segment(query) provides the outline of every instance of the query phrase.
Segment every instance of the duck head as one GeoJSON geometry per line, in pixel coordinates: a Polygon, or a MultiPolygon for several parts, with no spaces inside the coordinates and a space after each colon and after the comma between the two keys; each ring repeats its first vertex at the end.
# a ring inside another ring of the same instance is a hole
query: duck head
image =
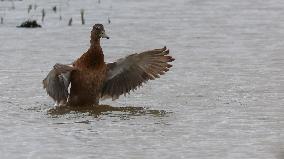
{"type": "Polygon", "coordinates": [[[91,32],[91,39],[93,40],[97,40],[101,38],[104,38],[109,39],[109,35],[108,37],[106,33],[105,34],[104,26],[101,24],[95,24],[93,27],[92,31],[91,32]]]}

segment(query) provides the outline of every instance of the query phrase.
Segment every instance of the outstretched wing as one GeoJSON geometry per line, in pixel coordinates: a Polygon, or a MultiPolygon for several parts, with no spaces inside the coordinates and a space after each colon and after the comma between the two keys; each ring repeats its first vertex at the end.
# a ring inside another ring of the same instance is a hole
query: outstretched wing
{"type": "Polygon", "coordinates": [[[102,92],[102,98],[106,98],[111,97],[113,100],[118,98],[120,95],[128,93],[133,90],[140,86],[145,82],[149,80],[153,80],[168,71],[170,67],[173,67],[168,63],[174,61],[174,58],[168,55],[169,51],[165,46],[164,48],[151,50],[147,51],[137,54],[133,54],[119,60],[113,63],[109,63],[107,66],[108,70],[107,75],[107,79],[104,85],[102,92]]]}
{"type": "Polygon", "coordinates": [[[75,68],[69,65],[59,64],[55,64],[52,70],[48,73],[47,77],[43,80],[43,88],[46,89],[47,94],[54,99],[54,101],[60,102],[60,101],[64,100],[66,101],[68,97],[69,93],[68,92],[68,87],[70,83],[70,74],[73,69],[75,68]]]}

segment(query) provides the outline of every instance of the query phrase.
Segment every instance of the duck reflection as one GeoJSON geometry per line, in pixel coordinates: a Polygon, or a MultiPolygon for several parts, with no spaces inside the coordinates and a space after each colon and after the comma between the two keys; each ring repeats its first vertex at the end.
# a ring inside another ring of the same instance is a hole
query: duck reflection
{"type": "Polygon", "coordinates": [[[151,110],[145,107],[136,107],[132,106],[120,107],[115,107],[108,105],[98,105],[96,106],[74,107],[68,106],[59,106],[52,108],[48,110],[48,114],[54,117],[61,115],[76,113],[82,113],[87,114],[87,115],[96,117],[96,118],[100,116],[105,115],[112,117],[119,117],[125,119],[126,119],[132,116],[145,116],[147,115],[157,117],[163,117],[167,116],[170,112],[166,112],[165,110],[151,110]]]}

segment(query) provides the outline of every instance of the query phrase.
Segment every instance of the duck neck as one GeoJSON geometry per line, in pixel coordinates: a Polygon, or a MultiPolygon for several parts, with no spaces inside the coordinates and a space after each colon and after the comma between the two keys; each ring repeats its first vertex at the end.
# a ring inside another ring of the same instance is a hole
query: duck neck
{"type": "Polygon", "coordinates": [[[97,39],[91,39],[90,42],[91,45],[87,53],[89,54],[89,59],[92,61],[90,62],[95,64],[95,66],[99,66],[103,64],[104,64],[104,55],[102,49],[100,45],[100,40],[99,38],[97,39]]]}

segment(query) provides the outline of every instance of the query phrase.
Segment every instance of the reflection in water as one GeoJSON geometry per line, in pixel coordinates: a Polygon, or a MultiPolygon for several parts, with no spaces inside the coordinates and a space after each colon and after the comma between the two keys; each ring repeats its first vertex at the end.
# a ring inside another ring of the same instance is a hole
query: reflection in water
{"type": "Polygon", "coordinates": [[[96,106],[78,107],[63,106],[59,106],[48,110],[48,114],[54,117],[59,116],[57,115],[62,115],[74,113],[85,113],[89,115],[90,116],[98,117],[101,115],[107,115],[111,117],[119,117],[125,119],[127,119],[132,116],[139,116],[150,115],[156,117],[163,117],[170,113],[171,112],[167,112],[164,110],[149,110],[148,108],[142,107],[135,107],[131,106],[121,107],[115,107],[108,105],[100,105],[96,106]]]}

